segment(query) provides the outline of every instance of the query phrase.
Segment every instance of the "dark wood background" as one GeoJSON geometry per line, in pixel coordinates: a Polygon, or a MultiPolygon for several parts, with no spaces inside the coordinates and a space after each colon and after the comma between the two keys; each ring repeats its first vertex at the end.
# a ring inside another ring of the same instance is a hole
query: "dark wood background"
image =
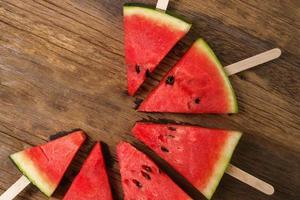
{"type": "MultiPolygon", "coordinates": [[[[166,119],[205,126],[241,130],[244,134],[232,159],[233,164],[274,185],[276,191],[273,196],[267,196],[255,190],[227,175],[223,177],[213,199],[241,199],[245,200],[278,199],[293,200],[300,199],[300,60],[300,2],[296,0],[270,0],[266,1],[252,0],[209,0],[205,1],[193,0],[171,0],[169,10],[186,17],[193,25],[189,34],[177,45],[143,86],[136,97],[129,97],[126,92],[126,84],[123,46],[122,7],[124,0],[45,0],[0,0],[0,189],[1,193],[19,178],[20,174],[9,159],[8,155],[32,145],[37,145],[46,142],[49,135],[62,130],[69,130],[81,127],[90,137],[76,158],[53,199],[61,198],[76,173],[94,141],[100,140],[107,144],[108,169],[115,198],[122,199],[122,193],[114,146],[121,140],[131,141],[153,157],[165,169],[169,169],[155,155],[129,135],[132,127],[137,120],[157,120],[161,122],[166,119]],[[180,57],[188,46],[198,37],[204,37],[212,47],[224,66],[272,48],[279,47],[283,52],[282,57],[274,61],[230,77],[238,98],[240,113],[233,115],[196,115],[139,113],[134,110],[136,98],[143,98],[158,82],[163,75],[180,57]]],[[[30,186],[16,199],[47,199],[35,187],[30,186]]],[[[197,194],[178,177],[174,180],[184,187],[198,200],[197,194]]],[[[155,0],[141,1],[155,6],[155,0]]]]}

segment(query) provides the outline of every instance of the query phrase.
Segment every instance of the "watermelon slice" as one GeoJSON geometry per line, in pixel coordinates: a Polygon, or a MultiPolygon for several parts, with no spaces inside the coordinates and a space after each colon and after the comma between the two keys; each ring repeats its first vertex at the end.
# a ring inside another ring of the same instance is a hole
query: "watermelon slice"
{"type": "Polygon", "coordinates": [[[88,157],[85,161],[79,173],[74,180],[71,186],[65,196],[63,200],[112,200],[112,197],[109,182],[106,171],[104,159],[103,159],[101,147],[99,143],[96,143],[88,157]]]}
{"type": "Polygon", "coordinates": [[[152,72],[160,62],[177,42],[189,31],[191,24],[185,22],[177,18],[158,10],[153,9],[135,5],[137,4],[125,4],[124,9],[125,54],[125,59],[127,71],[128,93],[133,96],[145,79],[147,71],[152,72]]]}
{"type": "Polygon", "coordinates": [[[241,136],[241,133],[236,131],[231,131],[211,129],[193,126],[187,126],[171,124],[163,124],[143,123],[137,122],[132,131],[136,137],[152,149],[172,166],[196,187],[206,198],[210,199],[218,185],[221,178],[229,162],[235,148],[241,136]]]}
{"type": "Polygon", "coordinates": [[[16,153],[11,155],[10,157],[22,173],[35,185],[46,195],[50,197],[57,187],[65,172],[72,160],[78,150],[86,138],[84,133],[81,131],[77,131],[65,136],[49,142],[45,144],[27,149],[16,153]]]}
{"type": "Polygon", "coordinates": [[[136,149],[128,143],[120,143],[117,147],[117,153],[120,165],[120,169],[123,189],[124,193],[124,200],[133,200],[131,199],[140,200],[179,200],[192,199],[184,192],[163,172],[158,168],[156,164],[152,161],[144,154],[136,149]]]}
{"type": "Polygon", "coordinates": [[[187,52],[183,57],[167,74],[160,83],[148,96],[141,104],[138,110],[148,112],[161,112],[184,113],[236,113],[238,109],[236,98],[227,76],[223,69],[223,68],[213,52],[205,42],[204,40],[198,39],[187,52]]]}

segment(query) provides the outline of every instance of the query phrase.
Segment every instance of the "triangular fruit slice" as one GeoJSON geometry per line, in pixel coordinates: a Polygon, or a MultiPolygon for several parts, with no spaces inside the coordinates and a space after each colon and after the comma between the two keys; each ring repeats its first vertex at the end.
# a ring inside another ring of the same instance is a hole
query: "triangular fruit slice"
{"type": "Polygon", "coordinates": [[[124,194],[124,200],[129,200],[133,199],[140,200],[144,199],[147,200],[179,200],[192,199],[182,190],[163,172],[158,168],[156,164],[152,161],[144,154],[136,149],[128,143],[120,143],[117,147],[117,151],[118,159],[120,164],[120,168],[122,183],[124,194]]]}
{"type": "Polygon", "coordinates": [[[108,178],[106,171],[104,159],[103,159],[101,147],[99,143],[96,143],[88,157],[85,161],[79,173],[74,180],[71,186],[65,196],[63,200],[112,200],[111,191],[108,178]]]}
{"type": "Polygon", "coordinates": [[[35,185],[46,195],[50,197],[57,187],[65,172],[72,160],[78,150],[86,138],[85,134],[81,131],[77,131],[57,139],[49,142],[45,144],[27,149],[17,153],[11,155],[10,157],[22,173],[35,185]]]}
{"type": "Polygon", "coordinates": [[[163,124],[143,123],[137,122],[132,131],[137,138],[148,146],[172,166],[192,184],[209,199],[210,199],[218,185],[221,178],[230,160],[234,150],[241,136],[241,133],[236,131],[230,131],[204,128],[195,126],[187,126],[171,124],[163,124]]]}
{"type": "Polygon", "coordinates": [[[226,74],[223,70],[223,68],[213,52],[205,42],[204,40],[198,39],[187,52],[183,57],[167,74],[160,83],[148,96],[141,105],[138,110],[148,112],[161,112],[184,113],[236,113],[238,109],[235,95],[226,74]]]}
{"type": "Polygon", "coordinates": [[[152,72],[160,62],[177,42],[189,31],[191,24],[170,15],[164,12],[146,7],[138,6],[135,4],[124,4],[124,23],[125,45],[125,58],[127,73],[128,93],[133,96],[145,79],[147,71],[152,72]]]}

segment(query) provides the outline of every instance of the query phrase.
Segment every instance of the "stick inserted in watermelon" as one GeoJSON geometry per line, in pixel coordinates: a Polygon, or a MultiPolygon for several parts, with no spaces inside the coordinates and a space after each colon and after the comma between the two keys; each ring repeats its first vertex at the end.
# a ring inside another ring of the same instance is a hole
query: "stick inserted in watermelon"
{"type": "MultiPolygon", "coordinates": [[[[133,135],[148,146],[171,165],[202,193],[209,199],[211,198],[228,166],[234,150],[242,134],[241,132],[215,129],[211,129],[194,126],[188,126],[172,124],[158,124],[137,122],[132,131],[133,135]]],[[[247,180],[242,179],[246,177],[251,179],[250,185],[255,187],[264,187],[262,191],[268,194],[274,192],[273,187],[268,185],[265,188],[265,183],[254,178],[244,172],[241,175],[241,170],[237,173],[236,167],[230,167],[230,174],[238,178],[247,183],[247,180]],[[253,180],[262,185],[253,185],[253,180]]]]}
{"type": "Polygon", "coordinates": [[[133,96],[144,81],[148,72],[152,72],[160,62],[177,42],[189,31],[191,24],[184,21],[164,12],[159,9],[154,9],[144,6],[139,6],[136,4],[124,4],[124,23],[125,45],[125,60],[127,72],[127,77],[128,93],[133,96]]]}
{"type": "Polygon", "coordinates": [[[227,76],[253,67],[279,57],[281,53],[280,49],[274,49],[236,63],[224,68],[222,66],[213,52],[203,39],[198,39],[187,52],[183,57],[165,76],[158,85],[146,98],[139,107],[138,111],[149,112],[160,112],[183,113],[236,113],[238,109],[236,98],[227,76]]]}
{"type": "Polygon", "coordinates": [[[81,131],[77,131],[65,136],[49,142],[45,144],[27,149],[17,153],[11,155],[10,158],[24,175],[10,188],[0,197],[1,200],[8,200],[12,199],[27,186],[30,182],[36,186],[46,195],[50,197],[57,187],[69,165],[82,144],[86,138],[85,134],[81,131]]]}
{"type": "Polygon", "coordinates": [[[103,157],[101,148],[100,143],[96,143],[88,157],[85,161],[79,173],[74,180],[71,186],[65,196],[63,200],[112,200],[112,196],[108,178],[106,171],[105,164],[103,157]]]}
{"type": "Polygon", "coordinates": [[[117,153],[120,166],[120,170],[121,176],[124,195],[124,200],[139,199],[172,200],[178,199],[183,200],[192,199],[163,172],[158,168],[156,164],[152,161],[144,154],[136,149],[128,143],[123,142],[117,145],[117,153]]]}
{"type": "Polygon", "coordinates": [[[156,8],[162,10],[162,11],[166,11],[168,6],[169,0],[158,0],[156,6],[156,8]]]}

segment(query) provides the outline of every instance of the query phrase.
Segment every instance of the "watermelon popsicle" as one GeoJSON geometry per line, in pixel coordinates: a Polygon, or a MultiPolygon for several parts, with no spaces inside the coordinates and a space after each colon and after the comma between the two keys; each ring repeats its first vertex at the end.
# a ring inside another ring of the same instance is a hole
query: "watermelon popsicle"
{"type": "Polygon", "coordinates": [[[1,195],[0,200],[7,200],[12,199],[27,186],[30,182],[40,189],[46,196],[50,197],[53,193],[57,187],[61,180],[64,174],[74,157],[86,138],[85,134],[81,131],[76,131],[67,135],[54,140],[42,145],[29,148],[19,152],[15,153],[10,156],[11,159],[17,167],[24,175],[10,188],[3,194],[1,195]]]}
{"type": "Polygon", "coordinates": [[[229,164],[231,156],[242,134],[237,131],[232,131],[215,129],[211,129],[194,126],[171,124],[161,124],[137,122],[132,131],[133,135],[153,150],[183,176],[209,200],[211,198],[219,183],[225,171],[236,178],[256,188],[269,195],[274,192],[274,188],[270,185],[229,164]]]}
{"type": "Polygon", "coordinates": [[[98,141],[94,146],[84,163],[80,171],[74,180],[68,191],[62,200],[113,200],[112,196],[104,160],[102,153],[101,146],[98,141]]]}
{"type": "Polygon", "coordinates": [[[158,112],[181,113],[212,113],[216,114],[237,113],[238,111],[238,104],[232,87],[227,76],[279,57],[281,52],[279,49],[274,49],[223,68],[219,61],[211,49],[203,39],[197,39],[194,43],[181,59],[163,78],[157,87],[153,89],[139,107],[137,111],[148,112],[158,112]]]}
{"type": "Polygon", "coordinates": [[[160,62],[177,42],[189,31],[191,24],[164,12],[159,9],[148,8],[149,6],[126,3],[123,8],[124,14],[125,56],[125,60],[127,72],[127,82],[128,92],[132,97],[145,80],[148,72],[153,72],[160,62]]]}

